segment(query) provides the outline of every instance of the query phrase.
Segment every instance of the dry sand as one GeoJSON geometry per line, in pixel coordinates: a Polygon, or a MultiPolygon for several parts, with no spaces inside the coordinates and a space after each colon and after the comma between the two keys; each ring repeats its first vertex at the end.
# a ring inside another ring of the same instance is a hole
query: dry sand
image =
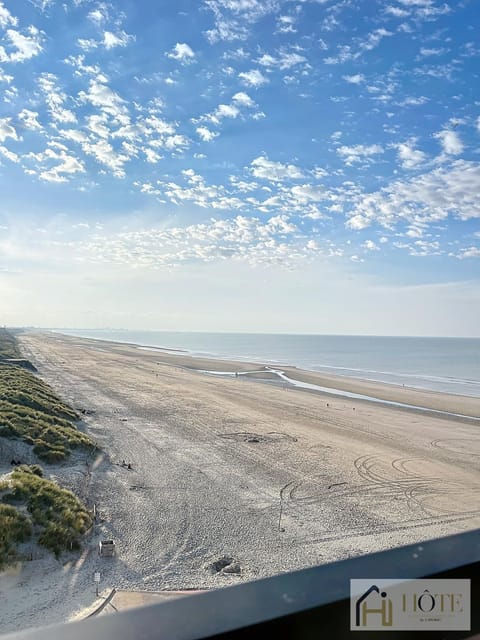
{"type": "MultiPolygon", "coordinates": [[[[145,590],[152,591],[218,587],[480,527],[480,421],[400,408],[287,387],[265,376],[263,382],[242,374],[263,368],[257,364],[204,360],[123,345],[57,335],[30,333],[21,338],[25,354],[39,369],[40,375],[77,409],[88,409],[84,427],[104,451],[90,477],[85,476],[81,459],[76,464],[55,469],[55,475],[97,507],[101,519],[88,539],[81,559],[65,558],[59,563],[47,555],[27,563],[19,575],[0,578],[0,632],[68,620],[95,601],[94,570],[102,572],[101,589],[145,590]],[[100,538],[114,538],[118,552],[116,559],[98,558],[96,547],[100,538]],[[238,377],[209,376],[194,369],[241,372],[238,377]],[[231,564],[219,572],[214,565],[221,557],[231,564]],[[133,464],[131,472],[120,465],[122,459],[133,464]]],[[[282,368],[290,377],[323,386],[474,417],[480,416],[480,399],[451,396],[282,368]]]]}

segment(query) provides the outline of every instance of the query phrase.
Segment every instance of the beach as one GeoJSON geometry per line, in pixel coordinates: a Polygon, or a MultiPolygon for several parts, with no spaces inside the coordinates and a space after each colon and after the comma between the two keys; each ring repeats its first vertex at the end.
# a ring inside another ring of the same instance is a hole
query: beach
{"type": "Polygon", "coordinates": [[[93,571],[101,572],[101,589],[147,590],[211,589],[480,527],[480,420],[480,399],[316,373],[277,365],[194,358],[186,354],[48,333],[32,332],[19,335],[22,352],[38,367],[39,375],[84,417],[82,428],[97,442],[101,451],[86,481],[81,462],[47,469],[97,509],[97,522],[78,559],[42,557],[27,563],[19,574],[0,577],[0,632],[64,621],[79,616],[96,601],[93,571]],[[97,547],[99,539],[115,539],[116,558],[98,558],[97,547]],[[347,397],[345,393],[372,398],[347,397]]]}

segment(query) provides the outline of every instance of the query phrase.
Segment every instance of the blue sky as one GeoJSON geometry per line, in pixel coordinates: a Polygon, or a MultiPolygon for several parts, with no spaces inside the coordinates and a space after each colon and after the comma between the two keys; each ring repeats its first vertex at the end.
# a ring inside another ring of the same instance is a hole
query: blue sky
{"type": "Polygon", "coordinates": [[[164,329],[479,336],[480,163],[479,9],[475,0],[443,2],[439,0],[212,0],[151,2],[79,0],[0,0],[0,312],[4,323],[52,326],[164,329]]]}

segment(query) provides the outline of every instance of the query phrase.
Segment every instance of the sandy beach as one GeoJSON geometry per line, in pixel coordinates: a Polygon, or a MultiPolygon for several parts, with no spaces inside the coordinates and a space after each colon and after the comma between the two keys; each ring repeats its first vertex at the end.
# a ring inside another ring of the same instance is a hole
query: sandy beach
{"type": "MultiPolygon", "coordinates": [[[[480,527],[480,399],[431,392],[274,366],[293,380],[332,389],[332,394],[292,386],[267,369],[270,363],[243,363],[193,358],[185,354],[45,333],[25,333],[19,337],[23,353],[38,367],[39,375],[76,409],[85,412],[84,428],[103,450],[87,479],[82,470],[82,461],[50,469],[67,487],[75,488],[90,505],[96,505],[99,518],[80,558],[41,556],[26,564],[19,572],[0,576],[0,633],[72,619],[96,602],[93,571],[101,571],[101,589],[158,591],[213,588],[480,527]],[[97,544],[102,537],[115,539],[118,555],[113,559],[97,557],[97,544]],[[340,396],[334,389],[417,407],[413,409],[340,396]],[[121,465],[122,459],[132,464],[131,471],[121,465]]],[[[3,465],[0,474],[11,470],[3,465]]]]}

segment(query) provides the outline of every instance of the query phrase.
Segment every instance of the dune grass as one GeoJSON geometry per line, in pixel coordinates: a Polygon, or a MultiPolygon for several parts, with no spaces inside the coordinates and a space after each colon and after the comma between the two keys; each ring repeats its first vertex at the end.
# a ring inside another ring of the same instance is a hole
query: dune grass
{"type": "Polygon", "coordinates": [[[4,328],[0,328],[0,360],[3,358],[20,358],[21,356],[20,351],[18,347],[15,339],[13,335],[4,328]]]}
{"type": "MultiPolygon", "coordinates": [[[[60,462],[68,458],[72,450],[80,447],[86,449],[94,448],[92,440],[76,428],[73,422],[80,419],[74,410],[62,401],[48,385],[28,371],[19,367],[4,363],[0,362],[0,437],[19,439],[33,446],[34,453],[42,460],[49,463],[60,462]]],[[[0,346],[4,353],[10,349],[10,334],[0,330],[0,346]]]]}
{"type": "Polygon", "coordinates": [[[93,444],[92,440],[76,428],[72,421],[79,419],[75,412],[58,398],[50,387],[27,371],[10,365],[0,364],[0,437],[19,439],[33,446],[34,453],[42,460],[49,463],[61,462],[66,459],[74,448],[92,449],[93,444]]]}
{"type": "Polygon", "coordinates": [[[81,546],[81,538],[92,524],[92,516],[78,498],[71,492],[60,487],[53,481],[43,478],[43,469],[38,465],[21,465],[12,472],[8,479],[0,483],[0,570],[17,558],[17,545],[31,539],[53,552],[57,558],[65,551],[78,550],[81,546]]]}
{"type": "Polygon", "coordinates": [[[27,542],[31,538],[32,532],[32,524],[28,517],[18,511],[15,507],[5,504],[0,504],[0,570],[2,570],[9,564],[15,561],[17,554],[16,545],[23,542],[27,542]]]}

